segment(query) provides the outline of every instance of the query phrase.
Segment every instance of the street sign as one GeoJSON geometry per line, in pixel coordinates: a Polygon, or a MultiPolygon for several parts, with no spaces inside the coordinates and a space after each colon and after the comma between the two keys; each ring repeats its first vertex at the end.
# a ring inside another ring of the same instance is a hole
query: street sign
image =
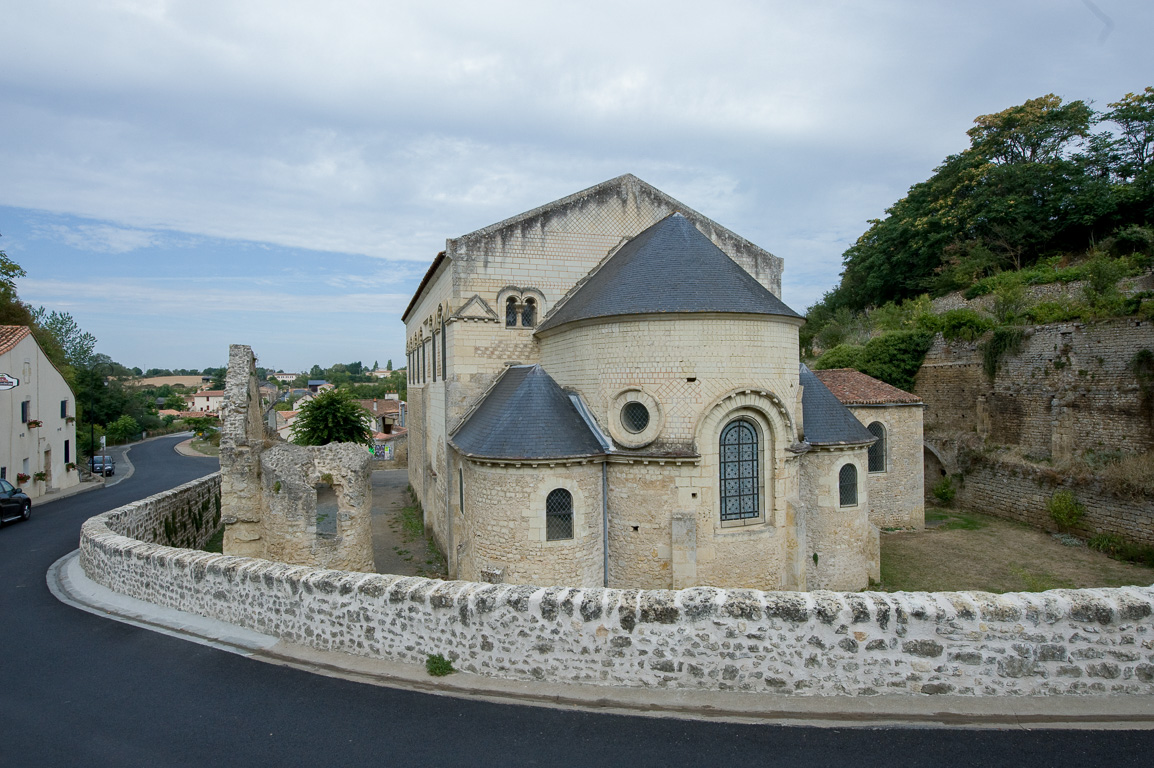
{"type": "Polygon", "coordinates": [[[6,373],[0,373],[0,390],[9,390],[19,385],[19,381],[17,378],[6,373]]]}
{"type": "Polygon", "coordinates": [[[106,448],[106,436],[102,435],[100,439],[100,444],[102,449],[106,448]]]}

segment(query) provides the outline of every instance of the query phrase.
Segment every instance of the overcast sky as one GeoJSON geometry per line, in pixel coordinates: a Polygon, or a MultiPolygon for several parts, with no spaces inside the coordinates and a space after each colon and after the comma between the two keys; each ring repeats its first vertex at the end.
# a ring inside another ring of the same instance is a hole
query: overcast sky
{"type": "Polygon", "coordinates": [[[228,343],[250,343],[265,366],[294,370],[340,362],[404,361],[402,312],[433,256],[452,238],[629,171],[786,260],[782,298],[801,312],[837,283],[843,250],[913,184],[925,179],[945,156],[965,148],[972,119],[1048,93],[1105,104],[1154,83],[1154,3],[1144,0],[781,2],[436,2],[249,0],[0,0],[0,246],[29,273],[17,285],[24,301],[67,312],[100,340],[96,349],[131,367],[202,367],[226,364],[228,343]]]}

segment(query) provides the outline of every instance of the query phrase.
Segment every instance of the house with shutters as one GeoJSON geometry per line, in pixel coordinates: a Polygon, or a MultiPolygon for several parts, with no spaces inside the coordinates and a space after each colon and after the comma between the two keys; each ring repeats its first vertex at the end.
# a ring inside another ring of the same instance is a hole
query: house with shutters
{"type": "Polygon", "coordinates": [[[68,488],[80,482],[75,430],[76,407],[75,396],[62,375],[44,353],[27,326],[0,326],[0,462],[0,477],[22,488],[33,500],[51,491],[68,488]]]}
{"type": "Polygon", "coordinates": [[[407,335],[409,477],[430,528],[448,557],[451,576],[469,580],[544,585],[676,588],[704,585],[769,589],[861,589],[879,575],[879,528],[873,520],[899,517],[874,509],[874,499],[887,499],[884,472],[871,475],[869,450],[879,440],[799,358],[798,331],[805,319],[780,300],[782,260],[632,175],[625,175],[449,241],[433,262],[404,313],[407,335]]]}

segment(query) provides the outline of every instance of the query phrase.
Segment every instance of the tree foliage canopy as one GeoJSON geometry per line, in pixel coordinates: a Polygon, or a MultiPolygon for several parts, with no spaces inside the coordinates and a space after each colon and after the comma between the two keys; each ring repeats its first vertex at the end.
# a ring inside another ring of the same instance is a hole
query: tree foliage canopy
{"type": "Polygon", "coordinates": [[[1024,268],[1051,254],[1085,250],[1088,245],[1135,226],[1149,227],[1154,215],[1154,88],[1148,87],[1140,94],[1128,94],[1100,114],[1081,101],[1064,102],[1052,93],[993,114],[978,116],[969,132],[970,147],[945,159],[930,178],[911,187],[907,194],[887,209],[885,218],[875,220],[843,256],[844,268],[840,284],[811,309],[811,321],[822,327],[841,307],[855,312],[929,292],[947,293],[1004,270],[1024,268]]]}
{"type": "Polygon", "coordinates": [[[321,393],[303,405],[298,416],[291,429],[293,442],[302,445],[324,445],[334,442],[344,442],[371,444],[372,434],[369,414],[344,390],[332,389],[321,393]]]}

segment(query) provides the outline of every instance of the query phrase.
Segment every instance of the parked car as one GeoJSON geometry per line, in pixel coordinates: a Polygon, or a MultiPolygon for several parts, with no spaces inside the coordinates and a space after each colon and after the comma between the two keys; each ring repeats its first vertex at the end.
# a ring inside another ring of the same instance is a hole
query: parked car
{"type": "Polygon", "coordinates": [[[32,505],[29,497],[23,490],[11,484],[6,479],[0,479],[0,524],[16,520],[25,520],[29,519],[32,505]]]}
{"type": "Polygon", "coordinates": [[[115,474],[115,460],[110,456],[98,455],[92,457],[89,462],[92,472],[107,477],[115,474]]]}

